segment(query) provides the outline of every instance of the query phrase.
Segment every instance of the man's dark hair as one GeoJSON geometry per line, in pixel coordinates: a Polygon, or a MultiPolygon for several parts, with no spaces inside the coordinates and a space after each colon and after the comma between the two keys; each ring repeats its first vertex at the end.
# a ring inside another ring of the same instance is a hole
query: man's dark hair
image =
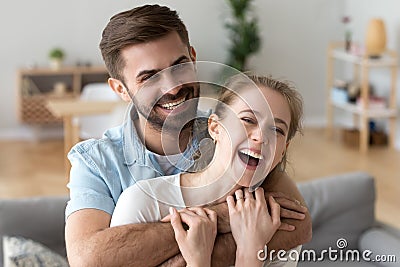
{"type": "Polygon", "coordinates": [[[183,43],[190,47],[187,29],[178,15],[177,12],[167,7],[158,5],[145,5],[124,11],[113,16],[103,31],[101,41],[99,46],[101,51],[104,62],[111,77],[124,81],[122,70],[126,64],[121,56],[121,50],[126,47],[131,45],[149,42],[165,36],[172,32],[177,32],[183,43]]]}

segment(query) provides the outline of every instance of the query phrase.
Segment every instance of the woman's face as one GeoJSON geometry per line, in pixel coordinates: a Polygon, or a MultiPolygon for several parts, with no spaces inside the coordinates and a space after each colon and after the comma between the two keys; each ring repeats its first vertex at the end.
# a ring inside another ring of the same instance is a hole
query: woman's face
{"type": "Polygon", "coordinates": [[[285,152],[287,145],[287,136],[291,119],[289,106],[284,96],[272,89],[260,86],[260,90],[254,87],[240,91],[240,97],[236,97],[234,101],[229,105],[222,119],[217,122],[217,134],[213,137],[217,140],[215,160],[221,159],[229,175],[233,177],[238,185],[246,187],[254,186],[263,180],[267,175],[281,160],[285,152]]]}

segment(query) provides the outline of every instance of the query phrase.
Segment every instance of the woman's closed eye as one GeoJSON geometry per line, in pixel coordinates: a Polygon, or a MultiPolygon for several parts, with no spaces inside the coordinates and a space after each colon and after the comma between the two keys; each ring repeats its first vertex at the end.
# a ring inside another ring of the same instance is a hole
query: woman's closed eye
{"type": "Polygon", "coordinates": [[[242,119],[241,117],[241,120],[248,124],[256,124],[257,122],[255,119],[247,117],[243,117],[242,119]]]}
{"type": "Polygon", "coordinates": [[[279,134],[283,136],[286,136],[286,134],[284,130],[279,127],[275,126],[272,126],[270,129],[279,134]]]}

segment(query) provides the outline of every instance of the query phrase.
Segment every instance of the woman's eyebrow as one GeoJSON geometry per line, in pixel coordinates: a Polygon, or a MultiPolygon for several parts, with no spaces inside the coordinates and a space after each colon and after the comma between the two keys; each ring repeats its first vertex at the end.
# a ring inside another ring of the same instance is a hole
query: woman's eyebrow
{"type": "Polygon", "coordinates": [[[275,116],[274,120],[276,124],[278,124],[276,123],[282,124],[288,129],[289,129],[288,125],[283,119],[277,118],[275,116]]]}

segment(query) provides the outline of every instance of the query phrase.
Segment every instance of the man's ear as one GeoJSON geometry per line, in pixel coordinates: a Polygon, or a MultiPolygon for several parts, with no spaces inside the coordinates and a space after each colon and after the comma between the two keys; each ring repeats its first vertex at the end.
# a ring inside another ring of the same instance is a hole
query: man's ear
{"type": "Polygon", "coordinates": [[[219,132],[219,128],[218,115],[212,113],[208,119],[208,129],[209,135],[210,135],[212,139],[217,140],[218,138],[219,132]]]}
{"type": "Polygon", "coordinates": [[[196,61],[196,52],[193,46],[190,46],[189,51],[191,60],[194,61],[196,61]]]}
{"type": "Polygon", "coordinates": [[[130,103],[131,99],[127,91],[127,89],[120,80],[113,78],[109,78],[108,81],[108,83],[112,90],[123,100],[130,103]]]}

